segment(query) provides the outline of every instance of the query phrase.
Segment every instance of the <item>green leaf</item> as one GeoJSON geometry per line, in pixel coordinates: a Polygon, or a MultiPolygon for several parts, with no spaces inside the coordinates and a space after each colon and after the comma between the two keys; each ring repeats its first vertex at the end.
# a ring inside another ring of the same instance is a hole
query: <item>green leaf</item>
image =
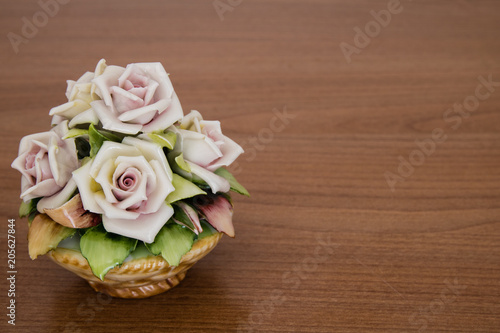
{"type": "Polygon", "coordinates": [[[176,223],[167,223],[159,232],[156,237],[154,242],[146,245],[151,252],[156,255],[161,254],[164,259],[168,262],[170,266],[178,266],[183,255],[190,250],[196,237],[194,233],[188,229],[176,223]]]}
{"type": "Polygon", "coordinates": [[[76,233],[77,229],[72,229],[76,231],[75,232],[73,235],[61,241],[57,246],[59,248],[71,249],[76,251],[81,252],[80,245],[80,243],[81,237],[79,232],[77,232],[76,233]]]}
{"type": "Polygon", "coordinates": [[[103,130],[98,130],[99,133],[105,137],[106,137],[108,141],[121,142],[126,135],[120,133],[116,133],[121,135],[119,136],[109,131],[103,130]]]}
{"type": "Polygon", "coordinates": [[[191,169],[189,165],[187,164],[183,158],[183,154],[182,153],[177,156],[176,156],[174,160],[175,160],[176,164],[183,170],[189,173],[191,173],[191,169]]]}
{"type": "Polygon", "coordinates": [[[193,183],[174,173],[173,174],[173,179],[172,183],[175,189],[174,191],[167,196],[166,201],[169,204],[176,201],[192,197],[201,194],[207,194],[193,183]]]}
{"type": "Polygon", "coordinates": [[[122,263],[136,247],[138,240],[107,232],[102,225],[101,225],[88,229],[87,231],[82,237],[80,241],[80,246],[82,254],[87,260],[95,276],[102,280],[109,270],[122,263]]]}
{"type": "Polygon", "coordinates": [[[202,226],[203,230],[198,236],[198,240],[207,237],[216,233],[218,233],[218,231],[207,222],[204,220],[200,220],[201,228],[202,226]]]}
{"type": "Polygon", "coordinates": [[[250,197],[249,193],[236,179],[229,171],[222,167],[217,169],[214,173],[224,178],[229,182],[231,190],[232,190],[238,193],[250,197]]]}
{"type": "Polygon", "coordinates": [[[72,138],[89,134],[89,130],[84,129],[80,129],[72,128],[74,129],[70,129],[67,133],[63,138],[63,139],[72,138]]]}
{"type": "Polygon", "coordinates": [[[207,189],[207,190],[211,188],[210,187],[205,180],[204,180],[195,174],[192,174],[191,181],[199,186],[201,186],[207,189]]]}
{"type": "Polygon", "coordinates": [[[142,241],[140,243],[139,241],[136,248],[130,255],[131,259],[138,259],[145,258],[151,256],[155,256],[155,255],[151,253],[142,241]]]}
{"type": "Polygon", "coordinates": [[[183,201],[178,201],[173,205],[174,211],[173,220],[177,223],[185,226],[196,234],[202,231],[202,226],[201,228],[198,212],[190,205],[183,201]]]}
{"type": "Polygon", "coordinates": [[[31,224],[34,220],[37,215],[39,214],[38,211],[35,211],[31,213],[28,217],[29,226],[30,224],[31,226],[31,224]]]}
{"type": "Polygon", "coordinates": [[[36,211],[37,200],[35,200],[33,199],[28,202],[22,201],[20,206],[19,209],[19,217],[21,218],[29,216],[32,213],[36,211]]]}
{"type": "Polygon", "coordinates": [[[163,147],[165,147],[171,150],[174,149],[177,140],[177,136],[174,132],[170,131],[166,133],[159,132],[153,133],[149,133],[148,135],[151,140],[156,143],[163,147]]]}
{"type": "Polygon", "coordinates": [[[189,171],[191,169],[190,168],[182,157],[181,161],[179,157],[178,159],[179,153],[176,151],[170,151],[172,152],[165,151],[166,156],[170,166],[171,166],[173,172],[176,173],[184,178],[189,180],[191,181],[193,176],[190,171],[189,172],[188,172],[184,170],[189,168],[189,171]],[[182,166],[185,168],[184,169],[179,166],[179,162],[180,163],[186,164],[182,166]]]}
{"type": "Polygon", "coordinates": [[[186,226],[186,227],[194,232],[195,228],[195,227],[191,220],[181,207],[174,205],[173,204],[174,209],[174,213],[173,218],[175,220],[182,225],[186,226]]]}
{"type": "Polygon", "coordinates": [[[91,149],[90,150],[90,157],[94,157],[97,153],[101,147],[105,140],[106,141],[112,141],[119,142],[121,141],[119,137],[109,132],[101,130],[96,130],[93,124],[90,124],[89,129],[89,141],[91,149]]]}

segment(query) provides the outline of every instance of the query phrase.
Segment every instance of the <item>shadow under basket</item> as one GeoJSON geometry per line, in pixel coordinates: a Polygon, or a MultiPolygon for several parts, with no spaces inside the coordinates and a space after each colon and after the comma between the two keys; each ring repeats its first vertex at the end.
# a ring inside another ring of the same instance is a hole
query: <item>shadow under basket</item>
{"type": "Polygon", "coordinates": [[[106,275],[103,281],[94,276],[87,261],[79,251],[61,248],[57,248],[48,253],[49,257],[58,264],[68,270],[87,280],[90,285],[95,291],[105,293],[111,296],[121,298],[147,298],[164,292],[176,286],[183,280],[186,275],[186,271],[190,268],[199,260],[209,253],[218,243],[222,237],[222,233],[216,233],[195,242],[191,250],[183,256],[178,266],[170,266],[167,261],[160,256],[152,256],[138,259],[134,259],[123,263],[120,267],[116,267],[110,270],[106,275]]]}

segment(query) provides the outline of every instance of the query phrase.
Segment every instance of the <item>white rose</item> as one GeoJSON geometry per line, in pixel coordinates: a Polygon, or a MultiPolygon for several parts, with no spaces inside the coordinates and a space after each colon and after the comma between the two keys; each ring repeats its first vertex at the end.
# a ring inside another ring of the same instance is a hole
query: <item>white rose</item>
{"type": "Polygon", "coordinates": [[[97,87],[96,93],[102,100],[90,102],[105,129],[126,134],[136,134],[140,132],[151,132],[167,128],[182,118],[183,114],[182,108],[167,73],[160,63],[137,63],[129,65],[125,68],[117,66],[109,66],[105,69],[104,73],[92,81],[97,87]]]}
{"type": "Polygon", "coordinates": [[[39,211],[43,212],[43,208],[54,208],[63,204],[76,189],[75,183],[70,182],[72,172],[78,168],[79,164],[74,139],[62,139],[68,131],[67,121],[64,121],[50,131],[41,133],[34,134],[23,137],[20,143],[18,156],[13,162],[11,166],[22,174],[21,187],[21,193],[20,197],[26,202],[32,199],[43,197],[38,206],[39,211]]]}
{"type": "Polygon", "coordinates": [[[100,98],[95,93],[96,86],[92,82],[93,79],[101,75],[104,71],[106,67],[106,63],[104,59],[101,59],[97,65],[94,72],[87,72],[76,81],[70,80],[67,81],[67,86],[66,95],[68,102],[53,108],[50,110],[49,115],[53,116],[52,124],[57,124],[64,120],[68,120],[70,121],[68,125],[71,128],[79,124],[97,124],[99,120],[89,103],[100,98]]]}
{"type": "Polygon", "coordinates": [[[188,163],[195,174],[206,181],[211,188],[213,193],[229,191],[229,184],[224,178],[220,177],[212,172],[221,167],[230,165],[244,150],[235,142],[222,134],[221,126],[219,121],[205,121],[197,110],[192,110],[189,114],[184,117],[178,131],[181,138],[181,149],[184,158],[188,163]]]}
{"type": "Polygon", "coordinates": [[[78,187],[84,208],[94,213],[101,214],[104,227],[109,232],[141,240],[148,243],[153,242],[157,233],[173,214],[173,208],[165,203],[165,199],[174,189],[172,182],[172,173],[162,149],[159,145],[131,137],[127,137],[120,143],[105,141],[95,158],[73,173],[73,177],[78,187]]]}

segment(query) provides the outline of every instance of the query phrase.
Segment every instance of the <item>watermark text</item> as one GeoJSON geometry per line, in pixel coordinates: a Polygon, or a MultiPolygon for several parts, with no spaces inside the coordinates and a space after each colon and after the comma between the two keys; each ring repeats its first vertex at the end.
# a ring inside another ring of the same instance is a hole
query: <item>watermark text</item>
{"type": "Polygon", "coordinates": [[[7,267],[7,271],[8,291],[7,295],[9,300],[7,308],[7,312],[8,322],[11,325],[15,325],[16,317],[16,276],[17,272],[16,267],[16,252],[15,223],[15,219],[8,219],[7,244],[7,267]]]}

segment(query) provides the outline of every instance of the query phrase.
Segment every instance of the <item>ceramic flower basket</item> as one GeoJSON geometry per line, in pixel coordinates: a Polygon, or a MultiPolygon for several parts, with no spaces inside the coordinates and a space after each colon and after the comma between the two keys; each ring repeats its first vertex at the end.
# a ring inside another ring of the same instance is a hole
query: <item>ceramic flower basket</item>
{"type": "Polygon", "coordinates": [[[233,207],[230,195],[230,190],[248,196],[248,192],[226,168],[244,151],[240,146],[222,133],[220,121],[205,120],[199,111],[193,110],[185,116],[168,74],[160,63],[131,63],[127,67],[109,66],[101,59],[93,72],[87,72],[76,81],[69,80],[66,93],[67,102],[50,110],[52,128],[48,131],[29,135],[21,139],[18,156],[11,165],[21,173],[21,204],[19,215],[29,219],[28,243],[30,257],[34,259],[47,253],[55,262],[87,280],[94,289],[116,297],[141,298],[158,294],[175,286],[184,278],[187,269],[213,249],[224,233],[233,238],[235,233],[232,221],[233,207]]]}
{"type": "Polygon", "coordinates": [[[55,262],[66,269],[85,279],[95,291],[105,293],[111,296],[121,298],[144,298],[156,295],[166,291],[178,285],[184,278],[188,269],[215,248],[219,241],[222,237],[222,233],[217,233],[195,242],[191,250],[183,256],[178,266],[170,266],[166,260],[159,256],[136,259],[126,262],[120,267],[114,268],[107,273],[103,281],[97,278],[92,272],[86,259],[77,251],[71,249],[59,248],[49,252],[49,257],[55,262]]]}

